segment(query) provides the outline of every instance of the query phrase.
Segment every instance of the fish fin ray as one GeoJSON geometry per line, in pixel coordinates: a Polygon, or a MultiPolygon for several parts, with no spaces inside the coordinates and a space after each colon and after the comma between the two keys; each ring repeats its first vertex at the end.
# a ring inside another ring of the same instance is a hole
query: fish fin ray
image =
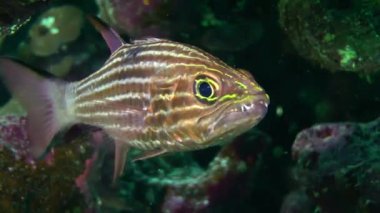
{"type": "Polygon", "coordinates": [[[162,155],[168,152],[166,151],[168,150],[162,149],[156,149],[152,150],[146,151],[139,156],[134,159],[133,158],[133,162],[137,161],[144,160],[158,156],[162,155]]]}
{"type": "Polygon", "coordinates": [[[0,58],[0,77],[13,96],[18,100],[27,112],[27,121],[26,128],[30,144],[29,151],[32,156],[37,157],[41,156],[44,152],[57,132],[66,124],[65,122],[66,118],[62,120],[58,113],[60,106],[57,106],[57,100],[63,96],[61,94],[57,94],[61,86],[65,85],[61,82],[57,82],[44,78],[36,73],[31,69],[8,58],[0,58]]]}
{"type": "Polygon", "coordinates": [[[98,18],[94,16],[87,16],[88,19],[98,32],[100,32],[100,33],[107,44],[111,52],[112,53],[125,43],[125,42],[116,31],[106,24],[105,22],[98,18]]]}

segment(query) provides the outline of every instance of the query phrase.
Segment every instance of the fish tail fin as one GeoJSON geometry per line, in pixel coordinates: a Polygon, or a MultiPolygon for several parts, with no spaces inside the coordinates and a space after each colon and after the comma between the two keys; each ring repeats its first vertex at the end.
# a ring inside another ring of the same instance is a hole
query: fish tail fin
{"type": "Polygon", "coordinates": [[[30,141],[30,154],[35,157],[40,157],[44,152],[57,132],[62,128],[74,122],[74,117],[67,109],[68,104],[66,98],[67,83],[60,81],[51,80],[43,77],[34,72],[29,68],[10,59],[4,58],[0,58],[0,77],[13,96],[19,101],[27,113],[27,123],[26,125],[28,137],[30,141]]]}

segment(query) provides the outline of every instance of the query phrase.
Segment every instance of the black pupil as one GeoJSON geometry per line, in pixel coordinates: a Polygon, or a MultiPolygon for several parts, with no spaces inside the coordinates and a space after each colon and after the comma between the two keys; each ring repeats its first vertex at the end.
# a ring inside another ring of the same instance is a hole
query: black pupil
{"type": "Polygon", "coordinates": [[[212,89],[209,83],[205,82],[203,82],[199,84],[199,91],[200,95],[202,95],[204,97],[210,97],[212,94],[212,89]]]}

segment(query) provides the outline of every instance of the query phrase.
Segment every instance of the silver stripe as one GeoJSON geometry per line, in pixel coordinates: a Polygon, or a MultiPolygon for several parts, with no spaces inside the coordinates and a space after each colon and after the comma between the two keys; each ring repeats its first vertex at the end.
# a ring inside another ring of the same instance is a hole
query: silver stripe
{"type": "MultiPolygon", "coordinates": [[[[96,83],[102,80],[110,77],[115,74],[118,74],[127,70],[130,70],[138,68],[144,69],[147,68],[154,68],[163,67],[167,66],[167,63],[158,62],[154,61],[142,61],[135,64],[126,64],[122,66],[118,66],[111,69],[107,71],[101,75],[95,78],[93,78],[89,80],[84,83],[79,83],[79,86],[76,88],[79,93],[81,91],[79,90],[84,90],[85,88],[90,86],[92,85],[96,85],[96,83]]],[[[100,72],[102,70],[100,70],[96,72],[100,72]]],[[[135,77],[130,77],[133,78],[135,77]]]]}
{"type": "MultiPolygon", "coordinates": [[[[213,62],[213,60],[209,60],[211,59],[202,53],[201,54],[197,54],[201,52],[188,48],[191,53],[195,53],[199,56],[199,55],[203,57],[197,57],[196,57],[179,53],[175,53],[177,52],[175,50],[171,51],[161,50],[148,50],[140,52],[135,58],[135,59],[139,59],[139,57],[144,56],[168,56],[172,57],[176,59],[196,59],[205,62],[212,62],[214,63],[213,64],[217,65],[226,69],[228,69],[225,65],[217,63],[213,62]]],[[[120,62],[126,59],[129,55],[128,56],[128,51],[131,51],[135,48],[125,48],[120,50],[122,55],[116,57],[105,64],[100,70],[95,73],[102,72],[115,64],[115,63],[120,62]]],[[[114,74],[114,73],[113,69],[110,70],[105,72],[104,74],[94,78],[80,85],[78,89],[80,90],[89,85],[90,84],[97,82],[97,79],[101,78],[103,76],[110,76],[114,74]]],[[[130,69],[137,68],[132,66],[131,67],[132,63],[127,65],[120,66],[122,67],[127,66],[125,70],[130,69]]],[[[170,43],[165,43],[167,44],[171,44],[167,46],[179,47],[177,46],[179,45],[173,45],[170,43]]],[[[136,64],[132,64],[134,65],[138,65],[142,63],[142,61],[141,61],[136,64]]],[[[167,47],[165,45],[161,47],[167,47]]],[[[158,68],[154,66],[153,66],[153,68],[158,68]]],[[[148,62],[150,61],[146,62],[144,63],[150,63],[148,62]]],[[[153,46],[152,44],[149,46],[153,46]]]]}
{"type": "MultiPolygon", "coordinates": [[[[191,67],[199,67],[205,69],[209,71],[217,72],[223,74],[223,72],[219,70],[212,68],[209,67],[203,64],[178,63],[172,63],[152,61],[143,61],[138,64],[134,64],[130,65],[130,64],[119,67],[116,67],[110,70],[97,78],[92,79],[89,81],[83,84],[79,84],[77,88],[77,92],[81,93],[80,92],[79,90],[83,90],[85,87],[90,85],[91,84],[95,85],[96,83],[104,78],[110,77],[116,73],[119,73],[127,69],[133,69],[138,67],[144,69],[148,68],[152,69],[159,68],[164,68],[168,69],[170,68],[174,68],[178,66],[191,67]]],[[[166,79],[161,79],[164,80],[166,79]]]]}
{"type": "Polygon", "coordinates": [[[92,107],[104,105],[108,105],[113,103],[114,102],[125,100],[133,99],[137,99],[139,100],[143,99],[147,101],[150,100],[151,97],[149,93],[139,92],[128,92],[130,93],[121,94],[107,97],[103,99],[97,99],[83,102],[79,102],[76,106],[77,109],[88,107],[92,107]]]}
{"type": "Polygon", "coordinates": [[[146,84],[151,82],[151,78],[147,77],[142,77],[144,78],[138,77],[130,77],[132,78],[128,78],[119,80],[114,80],[107,83],[99,86],[95,88],[92,90],[88,90],[79,94],[75,97],[76,102],[77,101],[88,96],[96,94],[116,86],[124,86],[130,84],[146,84]]]}
{"type": "Polygon", "coordinates": [[[130,111],[126,110],[124,111],[102,111],[87,113],[77,113],[77,116],[83,118],[95,118],[108,117],[112,116],[117,117],[129,115],[132,115],[136,112],[134,111],[130,111]]]}

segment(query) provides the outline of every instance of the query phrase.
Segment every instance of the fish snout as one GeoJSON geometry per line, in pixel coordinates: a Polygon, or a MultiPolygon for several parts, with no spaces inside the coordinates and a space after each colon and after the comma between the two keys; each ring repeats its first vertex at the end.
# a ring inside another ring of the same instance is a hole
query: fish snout
{"type": "Polygon", "coordinates": [[[242,105],[243,110],[250,113],[250,114],[255,116],[256,117],[262,118],[266,115],[270,101],[269,96],[265,91],[260,91],[253,95],[253,98],[252,102],[245,104],[242,105]]]}
{"type": "Polygon", "coordinates": [[[248,129],[252,127],[262,120],[266,114],[268,109],[269,101],[269,97],[263,90],[253,95],[248,96],[245,101],[235,105],[232,105],[226,109],[219,121],[217,122],[219,126],[225,126],[226,129],[228,125],[231,129],[235,124],[235,128],[239,126],[239,129],[248,129]]]}

